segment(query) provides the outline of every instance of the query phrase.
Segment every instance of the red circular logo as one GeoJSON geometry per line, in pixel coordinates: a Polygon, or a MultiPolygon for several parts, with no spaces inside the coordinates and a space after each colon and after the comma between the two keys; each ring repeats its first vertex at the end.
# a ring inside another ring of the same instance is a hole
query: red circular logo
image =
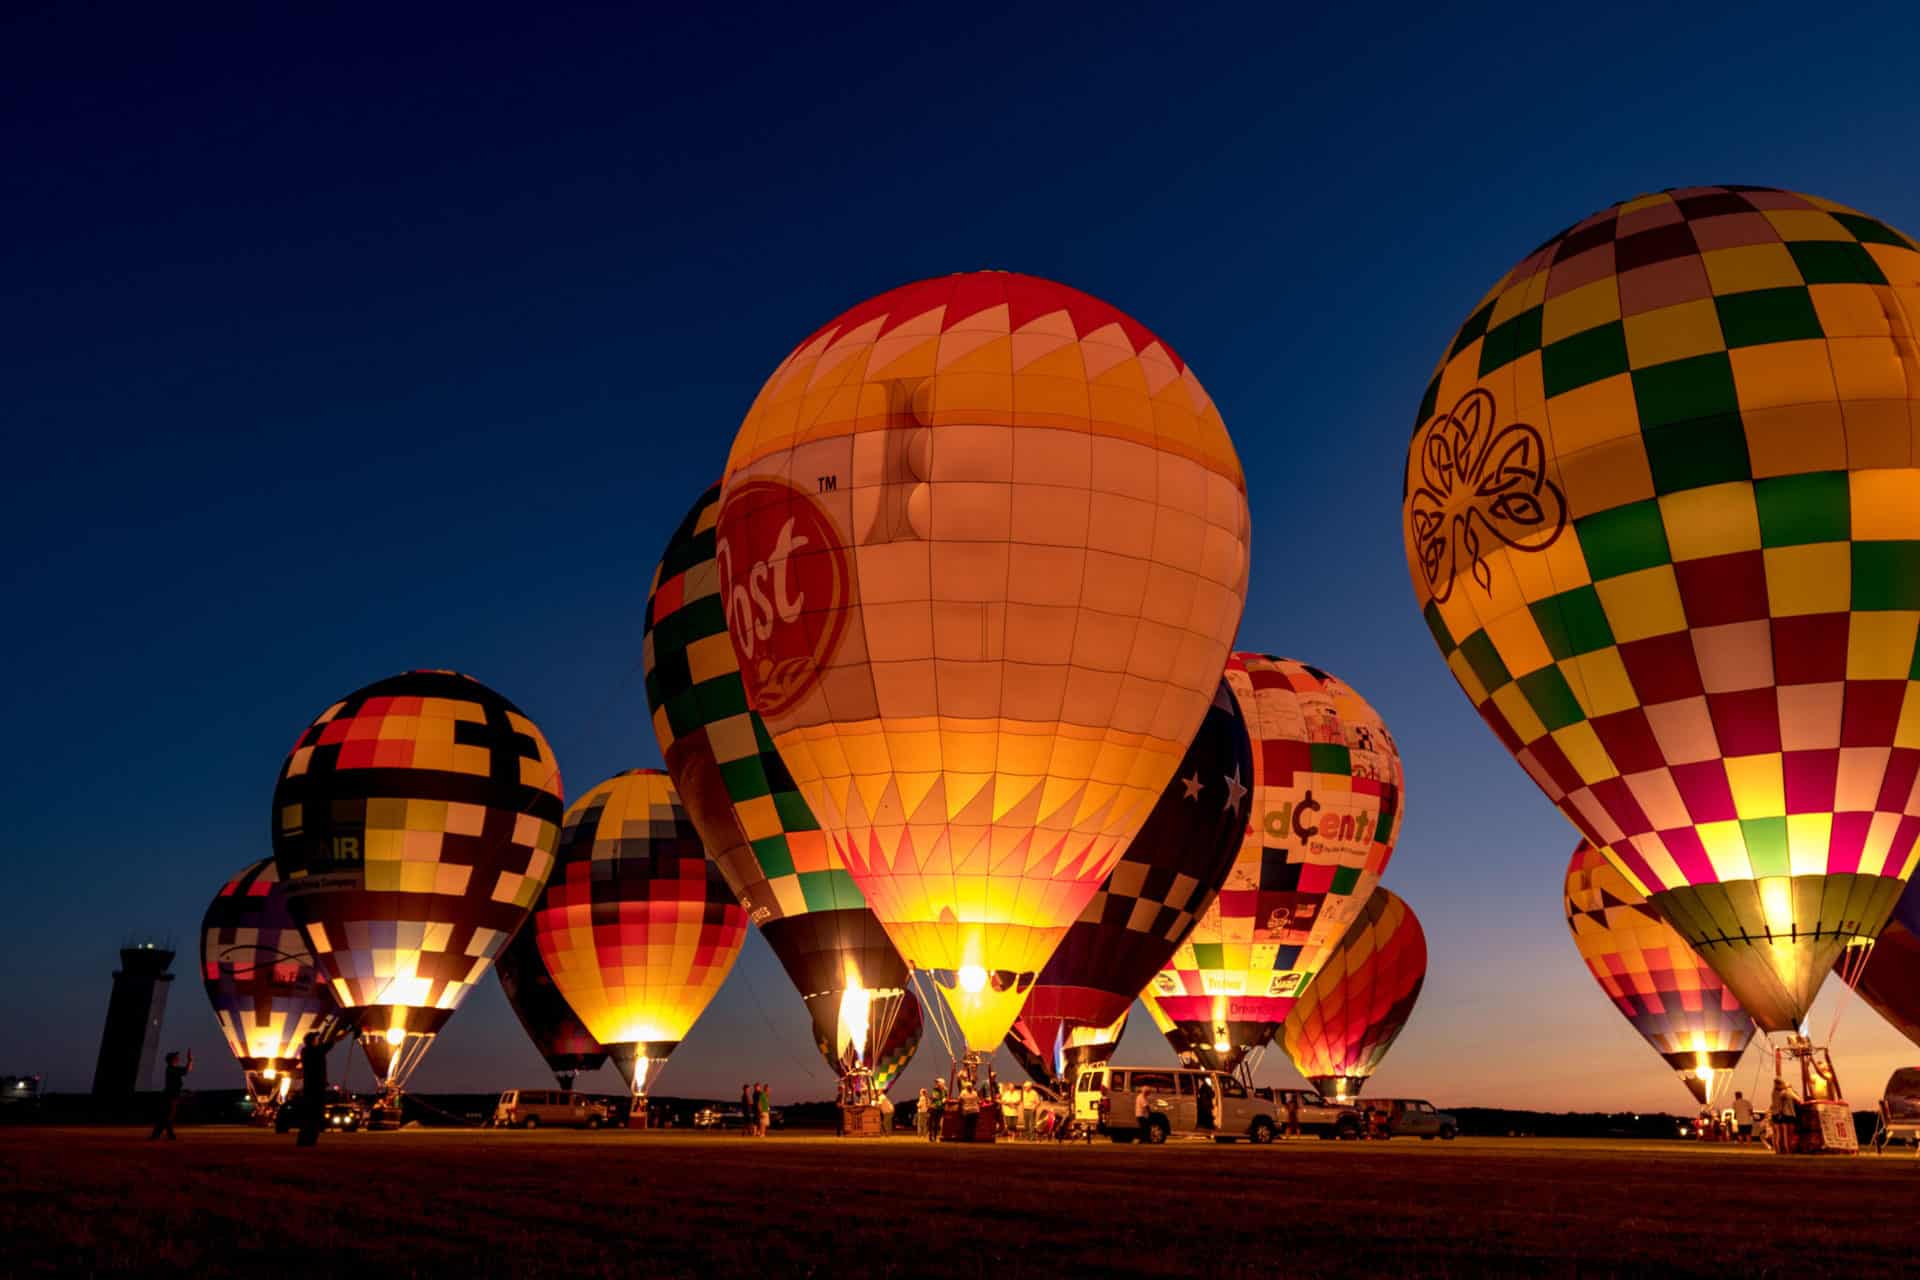
{"type": "Polygon", "coordinates": [[[794,707],[816,683],[844,636],[853,594],[851,568],[843,539],[826,513],[813,499],[783,481],[755,478],[729,489],[717,520],[715,556],[728,628],[750,705],[764,717],[774,717],[794,707]]]}

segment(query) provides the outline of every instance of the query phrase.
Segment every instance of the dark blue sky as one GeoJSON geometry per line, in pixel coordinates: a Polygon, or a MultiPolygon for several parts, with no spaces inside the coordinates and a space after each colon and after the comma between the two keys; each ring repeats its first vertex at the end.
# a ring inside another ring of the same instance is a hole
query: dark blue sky
{"type": "MultiPolygon", "coordinates": [[[[1220,406],[1245,461],[1254,513],[1255,573],[1240,645],[1326,664],[1376,703],[1407,752],[1409,818],[1388,880],[1424,919],[1434,954],[1425,996],[1380,1085],[1460,1102],[1676,1108],[1686,1096],[1591,985],[1559,918],[1559,884],[1575,835],[1481,726],[1443,666],[1414,609],[1398,534],[1400,463],[1418,399],[1442,345],[1488,285],[1531,246],[1598,206],[1664,185],[1740,181],[1811,190],[1920,231],[1910,6],[1744,7],[1736,16],[1510,5],[1466,15],[1341,5],[1310,16],[1198,5],[1001,11],[984,5],[881,18],[831,6],[701,16],[630,5],[492,16],[481,6],[403,14],[344,8],[305,16],[12,5],[0,20],[0,378],[8,428],[1,807],[9,832],[0,909],[0,1071],[45,1070],[56,1088],[87,1086],[116,945],[135,930],[172,935],[191,952],[204,902],[239,865],[266,854],[268,797],[282,754],[311,715],[348,690],[405,667],[455,666],[501,689],[546,728],[574,795],[618,768],[658,763],[637,673],[645,588],[665,536],[710,480],[757,385],[797,339],[860,298],[919,276],[998,266],[1066,280],[1133,313],[1188,358],[1220,406]]],[[[827,1091],[798,1000],[759,938],[659,1085],[664,1092],[724,1091],[751,1073],[788,1098],[827,1091]]],[[[539,1083],[542,1073],[491,982],[463,1008],[416,1078],[429,1089],[539,1083]]],[[[234,1077],[186,960],[165,1039],[200,1049],[208,1086],[234,1077]]],[[[1854,1005],[1836,1042],[1863,1098],[1903,1044],[1854,1005]]],[[[1128,1056],[1165,1054],[1142,1016],[1128,1056]]]]}

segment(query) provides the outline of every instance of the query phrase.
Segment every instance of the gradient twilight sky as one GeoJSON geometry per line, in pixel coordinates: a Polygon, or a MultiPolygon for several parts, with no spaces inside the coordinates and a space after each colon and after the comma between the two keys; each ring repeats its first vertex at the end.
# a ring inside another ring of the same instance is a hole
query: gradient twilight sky
{"type": "MultiPolygon", "coordinates": [[[[457,667],[497,687],[546,729],[574,796],[617,769],[659,763],[638,674],[645,589],[666,536],[708,482],[759,383],[797,340],[859,299],[917,277],[996,266],[1062,279],[1126,309],[1186,356],[1218,403],[1245,461],[1254,516],[1254,574],[1239,645],[1326,664],[1375,703],[1406,752],[1409,815],[1387,880],[1423,919],[1433,954],[1422,1002],[1374,1087],[1455,1104],[1681,1110],[1689,1098],[1600,993],[1575,953],[1560,914],[1560,882],[1576,835],[1481,724],[1442,664],[1414,606],[1399,536],[1400,463],[1422,389],[1443,345],[1483,291],[1530,247],[1599,206],[1666,185],[1760,182],[1826,195],[1917,232],[1911,6],[1608,7],[1573,20],[1552,6],[1381,8],[995,7],[979,3],[923,23],[832,6],[662,16],[644,7],[275,14],[15,5],[0,20],[0,150],[8,155],[0,339],[8,422],[6,695],[0,797],[10,834],[0,915],[0,1071],[44,1071],[55,1089],[87,1088],[117,946],[132,933],[171,934],[183,948],[164,1041],[199,1049],[202,1087],[239,1083],[193,974],[200,912],[228,875],[268,851],[268,800],[281,757],[309,718],[347,691],[406,667],[457,667]]],[[[779,1100],[830,1094],[799,999],[758,935],[657,1090],[723,1094],[765,1077],[779,1100]]],[[[414,1079],[422,1089],[493,1089],[547,1078],[491,980],[466,1003],[414,1079]]],[[[1856,1103],[1919,1053],[1849,995],[1833,1045],[1856,1103]]],[[[1121,1050],[1134,1061],[1171,1058],[1142,1013],[1121,1050]]],[[[1276,1050],[1260,1078],[1293,1078],[1276,1050]]]]}

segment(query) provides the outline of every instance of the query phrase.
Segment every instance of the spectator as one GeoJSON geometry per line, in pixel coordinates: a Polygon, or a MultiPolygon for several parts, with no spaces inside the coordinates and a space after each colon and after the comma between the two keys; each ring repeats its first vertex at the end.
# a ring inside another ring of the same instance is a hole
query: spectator
{"type": "Polygon", "coordinates": [[[758,1087],[756,1096],[757,1108],[757,1135],[763,1138],[767,1136],[770,1123],[770,1092],[768,1084],[762,1082],[758,1087]]]}
{"type": "Polygon", "coordinates": [[[1135,1090],[1134,1107],[1134,1116],[1140,1142],[1151,1142],[1152,1128],[1150,1121],[1152,1099],[1154,1094],[1153,1085],[1143,1084],[1135,1090]]]}
{"type": "Polygon", "coordinates": [[[961,1079],[960,1096],[962,1123],[962,1140],[971,1143],[978,1139],[978,1128],[981,1109],[981,1099],[972,1077],[964,1075],[961,1079]]]}
{"type": "Polygon", "coordinates": [[[1770,1108],[1771,1116],[1770,1128],[1774,1151],[1779,1154],[1794,1154],[1798,1148],[1798,1098],[1791,1086],[1783,1079],[1776,1077],[1770,1108]]]}
{"type": "Polygon", "coordinates": [[[930,1105],[929,1092],[927,1088],[923,1087],[919,1090],[915,1114],[915,1131],[917,1136],[926,1136],[930,1115],[930,1105]]]}
{"type": "Polygon", "coordinates": [[[315,1146],[324,1122],[328,1084],[327,1067],[327,1050],[317,1032],[308,1032],[304,1038],[300,1056],[302,1075],[302,1092],[298,1146],[315,1146]]]}
{"type": "Polygon", "coordinates": [[[937,1142],[941,1140],[941,1131],[944,1121],[946,1098],[946,1088],[943,1078],[936,1077],[928,1095],[928,1127],[927,1134],[929,1142],[937,1142]]]}
{"type": "Polygon", "coordinates": [[[1301,1137],[1300,1120],[1300,1096],[1297,1090],[1289,1090],[1286,1095],[1285,1112],[1285,1121],[1282,1132],[1283,1137],[1301,1137]]]}
{"type": "Polygon", "coordinates": [[[1197,1127],[1204,1132],[1210,1132],[1216,1129],[1216,1119],[1215,1108],[1217,1095],[1210,1075],[1201,1075],[1196,1096],[1197,1104],[1197,1127]]]}
{"type": "Polygon", "coordinates": [[[1735,1129],[1739,1145],[1748,1145],[1752,1138],[1754,1110],[1751,1102],[1745,1098],[1743,1092],[1735,1091],[1733,1105],[1735,1129]]]}
{"type": "Polygon", "coordinates": [[[190,1048],[182,1065],[178,1051],[165,1054],[165,1069],[163,1093],[159,1106],[156,1121],[150,1134],[150,1140],[157,1140],[164,1134],[167,1139],[176,1141],[177,1137],[174,1127],[186,1076],[191,1070],[194,1063],[190,1048]]]}
{"type": "Polygon", "coordinates": [[[1021,1087],[1018,1097],[1022,1137],[1025,1142],[1032,1142],[1036,1140],[1037,1113],[1039,1105],[1039,1092],[1033,1081],[1028,1081],[1021,1087]]]}
{"type": "Polygon", "coordinates": [[[741,1092],[742,1136],[755,1136],[757,1109],[753,1086],[749,1083],[742,1083],[741,1092]]]}

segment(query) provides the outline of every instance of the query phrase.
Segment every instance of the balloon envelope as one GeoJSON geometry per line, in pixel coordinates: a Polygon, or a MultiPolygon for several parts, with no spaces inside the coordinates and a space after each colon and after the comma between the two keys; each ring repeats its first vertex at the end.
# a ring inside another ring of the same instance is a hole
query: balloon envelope
{"type": "Polygon", "coordinates": [[[522,922],[549,874],[562,809],[561,782],[552,751],[537,727],[508,700],[467,676],[445,671],[414,671],[377,682],[330,706],[303,732],[282,768],[273,799],[273,845],[292,913],[383,1082],[396,1087],[522,922]]]}
{"type": "Polygon", "coordinates": [[[1376,886],[1358,915],[1291,1010],[1282,1031],[1282,1044],[1297,1070],[1328,1098],[1356,1098],[1411,1016],[1427,970],[1427,949],[1423,929],[1405,901],[1382,886],[1376,886]]]}
{"type": "Polygon", "coordinates": [[[817,1048],[835,1072],[872,1059],[884,1046],[909,984],[908,971],[827,836],[822,832],[748,700],[727,631],[714,552],[720,491],[717,483],[703,494],[669,540],[649,593],[643,642],[647,699],[668,771],[693,823],[736,899],[750,913],[809,1009],[817,1048]]]}
{"type": "Polygon", "coordinates": [[[1876,934],[1911,872],[1919,823],[1920,705],[1910,698],[1920,591],[1920,480],[1911,443],[1920,414],[1920,253],[1904,235],[1834,202],[1759,187],[1692,187],[1642,196],[1588,217],[1530,253],[1481,300],[1450,344],[1420,409],[1405,475],[1403,526],[1416,595],[1451,670],[1484,718],[1543,790],[1725,979],[1761,1027],[1779,1032],[1800,1024],[1839,949],[1876,934]]]}
{"type": "Polygon", "coordinates": [[[1666,1060],[1701,1103],[1708,1102],[1713,1074],[1734,1069],[1754,1033],[1754,1023],[1722,980],[1608,860],[1584,841],[1575,850],[1567,872],[1564,900],[1567,921],[1580,954],[1602,989],[1645,1040],[1666,1060]]]}
{"type": "Polygon", "coordinates": [[[208,908],[202,922],[200,958],[204,985],[221,1029],[240,1067],[250,1075],[270,1071],[299,1077],[299,1054],[307,1033],[318,1033],[323,1043],[333,1044],[346,1030],[332,993],[317,969],[293,919],[272,858],[252,863],[225,884],[208,908]]]}
{"type": "Polygon", "coordinates": [[[774,371],[744,419],[727,463],[717,545],[722,602],[748,694],[807,802],[904,958],[940,984],[969,1047],[988,1052],[1000,1043],[1043,965],[1146,818],[1204,713],[1244,603],[1249,532],[1244,479],[1219,414],[1191,370],[1162,342],[1119,310],[1064,285],[1010,273],[977,272],[906,285],[857,306],[804,340],[774,371]]]}
{"type": "Polygon", "coordinates": [[[507,1000],[533,1045],[563,1086],[568,1088],[578,1072],[597,1070],[607,1060],[607,1053],[565,1002],[539,953],[536,927],[528,920],[496,959],[494,969],[507,1000]]]}
{"type": "Polygon", "coordinates": [[[1178,1052],[1221,1070],[1233,1070],[1250,1051],[1268,1043],[1358,913],[1390,859],[1403,817],[1403,770],[1393,738],[1372,708],[1344,682],[1317,667],[1268,655],[1236,652],[1227,663],[1226,680],[1245,717],[1254,750],[1250,820],[1241,849],[1220,893],[1142,997],[1178,1052]]]}
{"type": "Polygon", "coordinates": [[[1174,775],[1139,832],[1043,970],[1005,1044],[1042,1084],[1076,1076],[1078,1067],[1110,1059],[1134,1000],[1172,955],[1224,881],[1242,847],[1247,830],[1248,786],[1253,776],[1252,750],[1245,718],[1224,679],[1174,775]]]}
{"type": "Polygon", "coordinates": [[[599,783],[567,809],[554,874],[533,916],[540,953],[560,993],[640,1095],[645,1093],[652,1075],[687,1034],[733,967],[744,939],[747,921],[706,852],[667,775],[654,770],[631,770],[599,783]]]}
{"type": "Polygon", "coordinates": [[[1855,990],[1870,1007],[1916,1046],[1920,1046],[1920,890],[1911,881],[1875,943],[1858,977],[1855,990]]]}

